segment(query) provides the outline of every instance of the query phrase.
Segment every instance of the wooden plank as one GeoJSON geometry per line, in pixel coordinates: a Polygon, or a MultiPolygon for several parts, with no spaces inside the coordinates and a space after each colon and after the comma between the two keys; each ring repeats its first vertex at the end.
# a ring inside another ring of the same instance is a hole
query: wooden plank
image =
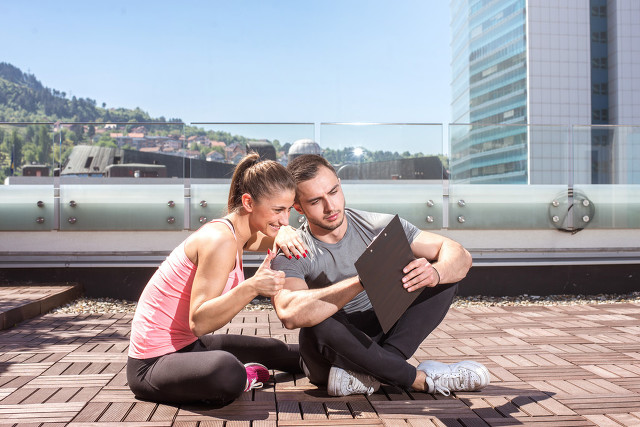
{"type": "Polygon", "coordinates": [[[141,422],[148,421],[158,405],[156,403],[148,402],[134,402],[133,406],[127,415],[123,420],[125,422],[141,422]]]}
{"type": "Polygon", "coordinates": [[[115,402],[110,404],[106,411],[101,415],[98,421],[103,422],[119,422],[123,420],[129,412],[132,407],[133,407],[133,403],[129,402],[115,402]]]}
{"type": "Polygon", "coordinates": [[[82,409],[73,419],[74,422],[93,422],[97,421],[100,417],[106,410],[110,403],[104,402],[88,402],[82,409]]]}
{"type": "Polygon", "coordinates": [[[278,420],[301,420],[302,416],[300,407],[299,402],[296,401],[278,400],[277,404],[277,408],[278,420]]]}
{"type": "Polygon", "coordinates": [[[319,402],[303,401],[299,403],[301,408],[302,416],[304,420],[317,420],[319,419],[324,420],[328,419],[326,411],[323,403],[319,402]]]}
{"type": "Polygon", "coordinates": [[[350,409],[345,401],[326,401],[325,405],[328,417],[331,420],[335,420],[339,419],[342,423],[342,419],[349,419],[354,418],[350,410],[350,409]]]}
{"type": "Polygon", "coordinates": [[[176,417],[176,421],[187,421],[212,419],[229,420],[276,420],[276,408],[274,403],[269,402],[235,401],[221,408],[216,408],[212,409],[206,406],[190,406],[185,405],[180,408],[176,417]]]}

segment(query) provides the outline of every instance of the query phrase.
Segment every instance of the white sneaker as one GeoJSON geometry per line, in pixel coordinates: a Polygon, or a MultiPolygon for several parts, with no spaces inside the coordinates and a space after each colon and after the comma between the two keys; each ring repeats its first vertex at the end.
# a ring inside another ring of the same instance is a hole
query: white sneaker
{"type": "Polygon", "coordinates": [[[426,361],[419,364],[417,369],[425,372],[426,376],[427,392],[432,394],[439,393],[449,397],[451,391],[474,391],[482,389],[490,383],[490,377],[489,372],[485,366],[477,362],[471,361],[463,361],[449,365],[435,361],[426,361]]]}
{"type": "Polygon", "coordinates": [[[332,396],[345,396],[353,394],[364,394],[369,395],[378,390],[381,384],[373,377],[363,374],[345,370],[336,366],[332,366],[330,370],[327,387],[328,394],[332,396]]]}

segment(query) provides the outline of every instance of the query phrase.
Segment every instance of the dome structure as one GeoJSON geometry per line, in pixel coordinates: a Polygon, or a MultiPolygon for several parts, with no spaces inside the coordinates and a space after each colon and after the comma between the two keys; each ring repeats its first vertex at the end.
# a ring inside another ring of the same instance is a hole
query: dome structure
{"type": "Polygon", "coordinates": [[[289,149],[287,157],[289,162],[295,158],[303,154],[313,154],[322,155],[322,149],[316,142],[311,139],[299,139],[293,143],[289,149]]]}

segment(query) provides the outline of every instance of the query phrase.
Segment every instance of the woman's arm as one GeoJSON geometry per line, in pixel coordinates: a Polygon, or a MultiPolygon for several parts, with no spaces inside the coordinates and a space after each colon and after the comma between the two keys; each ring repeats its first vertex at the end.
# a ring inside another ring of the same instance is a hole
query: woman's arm
{"type": "Polygon", "coordinates": [[[231,233],[224,233],[214,230],[204,230],[187,243],[197,251],[197,266],[191,292],[189,321],[192,332],[197,336],[201,336],[219,329],[226,324],[252,300],[259,295],[271,297],[284,286],[284,272],[271,270],[270,264],[275,254],[269,253],[254,275],[226,293],[222,294],[229,275],[235,266],[235,261],[237,246],[235,239],[231,233]]]}
{"type": "Polygon", "coordinates": [[[228,234],[213,230],[201,230],[204,232],[194,234],[193,239],[187,243],[196,249],[197,266],[191,292],[189,317],[190,327],[195,336],[200,336],[215,331],[226,324],[256,296],[255,291],[244,282],[226,294],[222,295],[225,286],[230,272],[234,269],[237,249],[237,244],[232,234],[228,234]]]}

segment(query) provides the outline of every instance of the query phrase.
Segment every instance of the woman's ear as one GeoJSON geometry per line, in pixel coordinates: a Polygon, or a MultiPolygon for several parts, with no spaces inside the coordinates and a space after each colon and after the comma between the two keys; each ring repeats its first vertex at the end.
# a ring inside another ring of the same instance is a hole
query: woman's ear
{"type": "Polygon", "coordinates": [[[248,212],[252,212],[253,206],[254,201],[251,195],[247,193],[244,193],[241,198],[242,202],[242,207],[248,212]]]}

